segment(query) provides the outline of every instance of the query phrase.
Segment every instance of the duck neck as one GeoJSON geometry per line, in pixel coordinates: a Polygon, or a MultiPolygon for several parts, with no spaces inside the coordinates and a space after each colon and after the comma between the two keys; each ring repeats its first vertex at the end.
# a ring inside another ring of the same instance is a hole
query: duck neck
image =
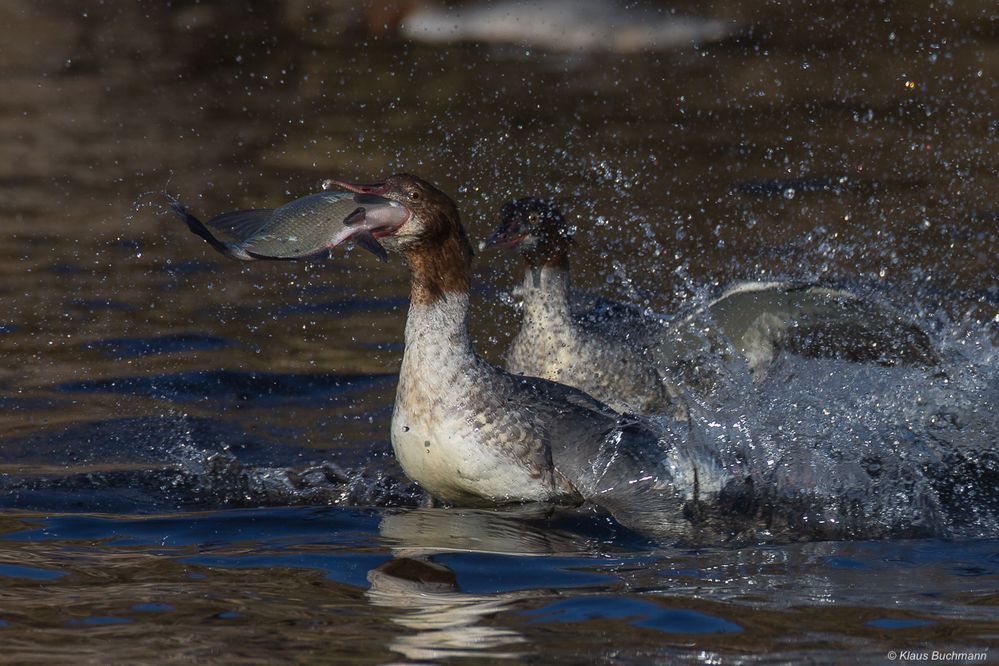
{"type": "Polygon", "coordinates": [[[527,265],[523,287],[523,301],[525,326],[549,326],[553,323],[571,324],[570,305],[570,290],[571,284],[568,258],[563,256],[539,265],[527,265]]]}
{"type": "Polygon", "coordinates": [[[432,302],[420,302],[414,298],[411,302],[405,330],[405,356],[407,360],[419,351],[418,358],[424,358],[433,363],[447,359],[464,359],[475,357],[468,331],[468,319],[469,297],[467,292],[454,291],[445,293],[443,297],[432,302]]]}
{"type": "Polygon", "coordinates": [[[469,288],[471,273],[471,247],[458,221],[443,241],[416,248],[405,255],[412,271],[411,302],[406,328],[406,351],[415,346],[429,346],[442,356],[474,356],[468,333],[469,288]]]}

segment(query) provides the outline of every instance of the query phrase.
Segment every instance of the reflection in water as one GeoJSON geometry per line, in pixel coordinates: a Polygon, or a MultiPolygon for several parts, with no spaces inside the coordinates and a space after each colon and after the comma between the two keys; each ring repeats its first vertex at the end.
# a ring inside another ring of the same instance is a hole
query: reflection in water
{"type": "Polygon", "coordinates": [[[451,551],[501,553],[524,555],[548,555],[556,553],[585,553],[593,543],[580,535],[552,528],[547,521],[553,508],[534,505],[518,505],[492,511],[471,509],[419,509],[402,513],[389,513],[384,516],[380,524],[380,533],[393,544],[393,551],[401,556],[411,557],[451,551]]]}
{"type": "Polygon", "coordinates": [[[413,631],[394,638],[390,647],[415,661],[465,656],[520,658],[525,654],[509,647],[526,641],[521,634],[508,627],[489,625],[489,619],[497,613],[511,610],[519,600],[549,596],[542,589],[485,594],[472,594],[461,591],[455,574],[447,567],[433,560],[434,554],[447,552],[515,554],[521,556],[540,556],[572,552],[583,553],[590,544],[578,536],[542,527],[533,527],[522,519],[540,517],[536,509],[522,507],[509,517],[497,512],[465,510],[422,509],[384,515],[378,529],[393,545],[394,559],[369,572],[367,597],[374,604],[395,610],[391,620],[413,631]]]}
{"type": "Polygon", "coordinates": [[[969,649],[989,644],[997,616],[993,591],[999,578],[998,541],[914,541],[804,544],[740,549],[663,549],[602,532],[576,515],[572,533],[530,518],[487,512],[420,509],[406,513],[307,508],[282,508],[139,517],[28,514],[0,517],[0,627],[5,659],[12,662],[107,663],[108,656],[136,663],[161,662],[165,644],[178,662],[284,663],[291,652],[388,663],[399,653],[414,662],[459,656],[487,658],[544,656],[546,661],[589,662],[594,656],[613,655],[624,663],[667,662],[711,654],[724,662],[744,663],[746,655],[799,662],[802,641],[821,635],[822,663],[853,663],[858,649],[869,663],[882,663],[887,650],[923,645],[969,649]]]}
{"type": "Polygon", "coordinates": [[[459,590],[453,573],[447,568],[426,559],[396,558],[367,574],[371,586],[366,594],[371,603],[397,611],[391,617],[392,621],[414,632],[397,636],[389,643],[392,649],[415,661],[434,660],[451,657],[473,657],[520,658],[523,653],[506,649],[515,644],[525,643],[526,639],[514,630],[485,624],[490,616],[508,609],[519,599],[534,595],[527,593],[496,595],[476,595],[463,593],[459,590]]]}

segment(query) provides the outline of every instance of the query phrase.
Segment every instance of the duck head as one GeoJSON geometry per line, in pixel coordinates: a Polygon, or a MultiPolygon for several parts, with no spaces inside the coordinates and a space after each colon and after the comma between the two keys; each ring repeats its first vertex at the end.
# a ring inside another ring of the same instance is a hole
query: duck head
{"type": "Polygon", "coordinates": [[[393,219],[387,222],[382,218],[363,219],[354,223],[349,220],[345,221],[346,228],[336,235],[336,244],[370,235],[385,250],[409,256],[432,250],[447,243],[450,238],[464,239],[465,235],[456,206],[450,197],[426,181],[409,174],[395,174],[381,182],[368,184],[357,184],[334,179],[327,180],[323,186],[334,186],[363,195],[378,197],[395,202],[410,213],[401,220],[393,219]]]}
{"type": "Polygon", "coordinates": [[[335,180],[327,181],[331,184],[360,194],[381,197],[402,206],[410,214],[399,223],[386,224],[382,221],[363,219],[352,225],[345,221],[347,228],[336,235],[334,246],[352,238],[362,244],[371,239],[378,247],[366,246],[369,250],[402,254],[413,272],[412,302],[427,304],[446,298],[450,292],[468,292],[471,273],[472,250],[455,204],[450,197],[426,181],[410,174],[396,174],[379,183],[369,184],[357,184],[335,180]]]}
{"type": "Polygon", "coordinates": [[[539,266],[566,262],[573,242],[571,233],[557,205],[549,199],[531,197],[518,199],[505,204],[499,214],[499,224],[484,245],[486,247],[497,247],[516,248],[530,266],[539,266]]]}

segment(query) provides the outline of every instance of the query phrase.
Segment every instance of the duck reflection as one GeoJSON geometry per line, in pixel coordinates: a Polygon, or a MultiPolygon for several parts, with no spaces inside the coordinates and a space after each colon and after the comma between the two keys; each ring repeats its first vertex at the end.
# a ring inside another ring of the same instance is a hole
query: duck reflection
{"type": "Polygon", "coordinates": [[[403,513],[385,515],[380,524],[381,536],[392,544],[393,559],[369,572],[367,597],[374,605],[395,611],[391,618],[393,622],[413,632],[395,637],[389,647],[414,662],[459,657],[523,658],[526,654],[515,647],[527,641],[517,630],[494,624],[491,619],[498,614],[512,609],[522,600],[546,596],[541,590],[531,590],[486,594],[474,594],[461,591],[455,572],[433,559],[435,555],[454,552],[516,555],[520,557],[590,552],[592,543],[585,538],[539,525],[547,517],[536,509],[522,508],[504,511],[423,508],[403,513]]]}

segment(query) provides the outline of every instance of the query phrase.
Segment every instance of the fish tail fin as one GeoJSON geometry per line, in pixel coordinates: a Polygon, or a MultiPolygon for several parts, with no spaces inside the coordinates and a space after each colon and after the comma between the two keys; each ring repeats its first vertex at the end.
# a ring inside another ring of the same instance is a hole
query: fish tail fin
{"type": "Polygon", "coordinates": [[[205,224],[191,213],[185,205],[173,196],[167,194],[170,204],[170,211],[176,216],[185,222],[191,232],[205,240],[215,250],[230,257],[242,260],[253,260],[254,257],[230,244],[216,238],[205,224]]]}

